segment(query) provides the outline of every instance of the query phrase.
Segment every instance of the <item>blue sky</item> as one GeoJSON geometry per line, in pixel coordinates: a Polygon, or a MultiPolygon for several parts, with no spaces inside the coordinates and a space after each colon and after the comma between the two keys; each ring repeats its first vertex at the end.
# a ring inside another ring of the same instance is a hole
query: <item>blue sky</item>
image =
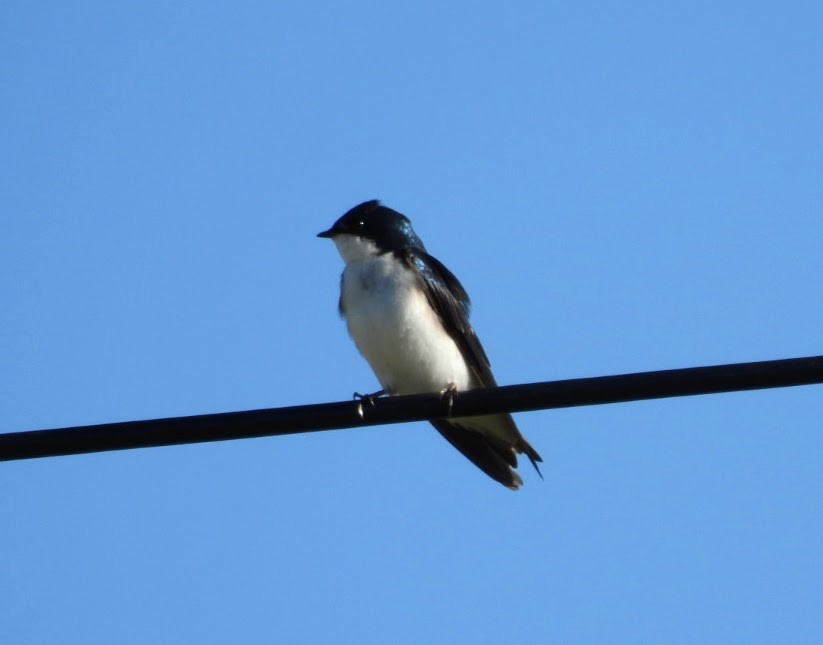
{"type": "MultiPolygon", "coordinates": [[[[458,275],[474,299],[474,322],[502,384],[821,354],[823,216],[823,10],[818,3],[426,3],[199,3],[7,2],[0,5],[0,192],[3,196],[0,292],[0,432],[341,400],[378,386],[335,313],[341,261],[330,243],[314,237],[358,201],[377,197],[409,216],[430,250],[458,275]]],[[[525,487],[515,495],[485,478],[425,424],[6,463],[0,466],[0,641],[13,644],[72,643],[472,642],[577,643],[819,642],[823,634],[823,440],[819,386],[521,414],[519,427],[545,459],[545,482],[524,466],[525,487]]]]}

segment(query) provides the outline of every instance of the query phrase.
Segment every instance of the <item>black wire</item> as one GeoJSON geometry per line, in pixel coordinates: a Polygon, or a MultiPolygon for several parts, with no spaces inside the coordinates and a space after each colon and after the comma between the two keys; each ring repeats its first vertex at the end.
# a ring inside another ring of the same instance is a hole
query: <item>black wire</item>
{"type": "MultiPolygon", "coordinates": [[[[290,434],[441,418],[447,415],[447,404],[439,394],[375,398],[373,405],[365,401],[352,401],[203,415],[0,434],[0,461],[116,450],[290,434]]],[[[485,390],[474,390],[456,394],[452,404],[451,417],[557,408],[823,383],[823,356],[670,370],[507,386],[485,390]]]]}

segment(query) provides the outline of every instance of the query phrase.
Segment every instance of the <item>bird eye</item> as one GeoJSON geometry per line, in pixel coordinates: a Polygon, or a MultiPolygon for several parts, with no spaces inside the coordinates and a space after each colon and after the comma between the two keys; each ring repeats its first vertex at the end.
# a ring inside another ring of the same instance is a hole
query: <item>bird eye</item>
{"type": "Polygon", "coordinates": [[[359,221],[358,222],[358,227],[362,229],[364,226],[364,222],[365,221],[361,220],[359,221]]]}

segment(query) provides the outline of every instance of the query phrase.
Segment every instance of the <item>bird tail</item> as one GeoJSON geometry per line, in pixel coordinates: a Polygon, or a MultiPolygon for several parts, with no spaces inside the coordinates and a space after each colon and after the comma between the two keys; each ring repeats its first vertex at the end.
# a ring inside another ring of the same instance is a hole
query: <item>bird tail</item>
{"type": "Polygon", "coordinates": [[[539,476],[544,479],[539,467],[538,466],[538,462],[543,462],[542,458],[533,447],[529,444],[525,438],[521,434],[519,445],[516,447],[518,452],[526,455],[539,476]]]}
{"type": "MultiPolygon", "coordinates": [[[[444,438],[480,469],[490,477],[512,490],[518,490],[523,482],[521,478],[514,469],[517,465],[515,449],[507,443],[464,427],[450,420],[431,420],[432,424],[444,438]]],[[[518,445],[518,451],[522,451],[528,456],[532,463],[537,468],[536,461],[542,461],[539,454],[523,439],[522,446],[518,445]]]]}

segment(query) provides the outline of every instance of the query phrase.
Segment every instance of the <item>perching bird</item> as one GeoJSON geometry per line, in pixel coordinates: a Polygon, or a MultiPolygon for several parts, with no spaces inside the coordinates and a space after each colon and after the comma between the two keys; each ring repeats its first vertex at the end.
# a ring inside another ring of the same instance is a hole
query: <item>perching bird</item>
{"type": "MultiPolygon", "coordinates": [[[[332,238],[346,265],[342,274],[339,310],[358,349],[371,366],[383,389],[381,393],[402,394],[463,391],[474,388],[496,386],[486,354],[469,321],[470,299],[457,278],[439,261],[428,253],[406,217],[373,199],[353,207],[318,237],[332,238]]],[[[512,490],[517,490],[523,481],[516,471],[518,454],[526,454],[537,471],[541,458],[520,433],[509,413],[433,420],[432,424],[449,442],[489,476],[512,490]]]]}

